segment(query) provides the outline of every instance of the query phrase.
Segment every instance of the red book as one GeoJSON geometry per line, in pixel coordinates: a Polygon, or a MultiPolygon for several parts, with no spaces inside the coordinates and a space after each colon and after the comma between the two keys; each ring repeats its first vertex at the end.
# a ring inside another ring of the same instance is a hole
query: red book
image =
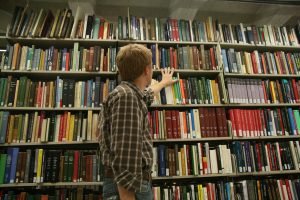
{"type": "Polygon", "coordinates": [[[169,57],[170,63],[170,67],[173,68],[174,68],[174,64],[173,55],[174,57],[173,52],[173,47],[171,47],[170,46],[169,51],[170,59],[169,57]]]}
{"type": "Polygon", "coordinates": [[[89,62],[89,63],[88,69],[85,70],[89,71],[92,71],[93,70],[93,66],[94,54],[94,47],[90,47],[89,62]]]}
{"type": "Polygon", "coordinates": [[[233,112],[235,121],[235,125],[237,137],[238,135],[239,137],[242,136],[242,131],[241,120],[240,122],[241,116],[240,109],[234,109],[233,112]]]}
{"type": "Polygon", "coordinates": [[[251,55],[252,65],[254,74],[258,74],[258,70],[257,65],[255,53],[252,52],[251,55]]]}
{"type": "Polygon", "coordinates": [[[178,20],[176,19],[174,19],[175,29],[176,41],[180,41],[179,33],[178,26],[178,20]]]}
{"type": "Polygon", "coordinates": [[[269,160],[270,166],[270,170],[272,171],[276,170],[275,167],[272,162],[272,157],[271,152],[270,143],[268,143],[266,144],[268,152],[266,153],[268,153],[267,158],[269,160]]]}
{"type": "Polygon", "coordinates": [[[231,122],[232,128],[232,132],[233,136],[237,136],[237,132],[235,124],[236,124],[234,116],[234,109],[230,109],[229,112],[229,117],[231,122]]]}
{"type": "Polygon", "coordinates": [[[261,172],[262,170],[262,164],[260,154],[261,156],[260,147],[259,149],[259,144],[255,144],[255,152],[257,156],[258,171],[261,172]]]}
{"type": "Polygon", "coordinates": [[[292,53],[288,53],[286,54],[287,56],[287,60],[289,68],[291,72],[291,74],[296,74],[295,70],[294,69],[294,65],[292,61],[291,54],[292,53]]]}
{"type": "Polygon", "coordinates": [[[258,109],[254,111],[256,111],[256,116],[258,124],[258,134],[260,137],[262,133],[263,135],[262,121],[264,120],[262,119],[261,118],[260,110],[258,109]]]}
{"type": "Polygon", "coordinates": [[[41,138],[41,132],[42,128],[43,120],[45,117],[45,113],[43,110],[40,115],[40,117],[38,129],[38,138],[37,136],[38,140],[38,142],[41,138]]]}
{"type": "Polygon", "coordinates": [[[176,111],[172,110],[171,113],[172,128],[172,134],[173,138],[177,138],[178,132],[178,128],[176,115],[176,111]]]}
{"type": "Polygon", "coordinates": [[[65,111],[64,116],[63,130],[62,133],[62,139],[66,139],[66,133],[67,129],[66,131],[68,120],[68,112],[66,112],[65,111]]]}
{"type": "Polygon", "coordinates": [[[60,118],[60,123],[59,132],[58,141],[62,141],[63,134],[64,120],[65,122],[64,118],[65,116],[63,113],[60,118]]]}
{"type": "Polygon", "coordinates": [[[205,121],[204,110],[204,108],[199,108],[199,117],[200,123],[201,137],[206,137],[205,121]]]}
{"type": "Polygon", "coordinates": [[[218,128],[217,121],[216,110],[214,108],[210,108],[211,115],[212,129],[213,137],[219,137],[221,136],[220,133],[218,135],[218,128]]]}
{"type": "Polygon", "coordinates": [[[285,131],[283,123],[282,114],[280,109],[278,108],[277,107],[277,111],[279,118],[280,126],[282,131],[281,134],[284,135],[285,135],[285,131]]]}
{"type": "Polygon", "coordinates": [[[148,131],[151,133],[149,133],[152,139],[154,139],[153,130],[153,122],[152,117],[153,117],[149,111],[147,117],[148,115],[149,127],[150,130],[148,131]]]}
{"type": "Polygon", "coordinates": [[[105,20],[102,18],[101,17],[100,22],[99,30],[98,37],[99,39],[103,39],[104,31],[104,24],[105,20]]]}
{"type": "Polygon", "coordinates": [[[263,69],[263,73],[266,74],[268,74],[268,71],[266,65],[265,55],[263,54],[261,54],[261,60],[263,69]]]}
{"type": "Polygon", "coordinates": [[[72,178],[73,182],[77,182],[78,178],[78,174],[79,158],[79,152],[80,151],[76,150],[74,152],[74,157],[73,172],[73,176],[72,178]]]}
{"type": "Polygon", "coordinates": [[[216,119],[217,123],[217,130],[219,134],[219,137],[223,137],[225,136],[224,133],[223,128],[223,124],[222,113],[221,108],[215,108],[216,112],[216,116],[217,120],[216,119]]]}
{"type": "Polygon", "coordinates": [[[293,93],[294,91],[295,100],[298,104],[300,102],[299,97],[298,90],[297,89],[296,80],[294,79],[291,80],[292,85],[293,93]]]}
{"type": "Polygon", "coordinates": [[[268,103],[268,99],[266,90],[264,81],[261,81],[264,95],[264,99],[266,104],[268,103]]]}
{"type": "Polygon", "coordinates": [[[293,200],[293,197],[291,189],[292,186],[290,186],[289,181],[288,179],[285,179],[285,182],[288,195],[289,200],[293,200]]]}
{"type": "Polygon", "coordinates": [[[177,49],[173,49],[174,53],[173,51],[173,56],[174,62],[173,60],[174,68],[177,69],[178,69],[178,65],[177,54],[177,49]]]}
{"type": "Polygon", "coordinates": [[[176,116],[177,128],[177,138],[181,138],[181,134],[182,130],[181,132],[180,119],[180,115],[178,110],[175,111],[176,116]]]}
{"type": "Polygon", "coordinates": [[[66,54],[66,66],[65,67],[66,71],[70,71],[70,65],[69,67],[70,59],[70,54],[68,51],[66,54]]]}
{"type": "Polygon", "coordinates": [[[160,127],[159,123],[159,119],[158,121],[159,117],[158,118],[159,115],[158,110],[155,110],[155,116],[156,122],[155,120],[156,126],[156,130],[157,138],[162,139],[158,137],[161,136],[159,134],[160,130],[159,132],[159,125],[160,127]]]}
{"type": "Polygon", "coordinates": [[[190,155],[191,148],[190,150],[190,145],[186,145],[186,153],[185,157],[186,155],[187,165],[187,175],[192,175],[191,172],[191,163],[190,158],[191,160],[190,155]]]}
{"type": "Polygon", "coordinates": [[[215,55],[214,48],[210,48],[210,57],[212,66],[212,70],[215,70],[216,68],[215,55]]]}
{"type": "Polygon", "coordinates": [[[166,131],[167,129],[167,138],[169,139],[173,138],[173,134],[172,123],[172,117],[171,112],[170,110],[166,110],[165,113],[166,131]]]}

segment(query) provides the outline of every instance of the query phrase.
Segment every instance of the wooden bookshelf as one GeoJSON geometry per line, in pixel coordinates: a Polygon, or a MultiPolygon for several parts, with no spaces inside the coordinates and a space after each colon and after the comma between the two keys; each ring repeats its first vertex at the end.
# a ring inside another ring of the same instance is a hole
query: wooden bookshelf
{"type": "MultiPolygon", "coordinates": [[[[221,73],[223,71],[219,70],[194,70],[176,69],[175,71],[174,69],[174,74],[176,78],[176,73],[179,73],[180,76],[184,75],[185,76],[191,76],[189,75],[196,76],[208,76],[210,77],[215,76],[221,73]]],[[[161,70],[159,69],[155,69],[157,70],[153,70],[153,72],[154,76],[161,73],[161,70]]]]}
{"type": "Polygon", "coordinates": [[[201,138],[185,139],[180,139],[182,138],[176,139],[153,139],[153,143],[180,143],[197,142],[207,142],[220,141],[218,142],[223,141],[231,141],[232,139],[232,137],[228,136],[230,137],[213,137],[201,138]]]}
{"type": "Polygon", "coordinates": [[[182,104],[174,105],[169,104],[163,105],[159,104],[155,105],[154,104],[149,107],[151,108],[192,108],[207,107],[223,107],[226,105],[222,104],[188,104],[180,105],[182,104]]]}
{"type": "Polygon", "coordinates": [[[58,182],[54,183],[18,183],[4,184],[0,184],[0,188],[6,188],[23,187],[34,187],[45,186],[49,187],[64,186],[99,186],[103,185],[103,182],[58,182]]]}
{"type": "Polygon", "coordinates": [[[15,111],[91,111],[100,111],[101,109],[101,107],[93,108],[76,108],[72,107],[56,108],[49,108],[29,107],[0,107],[0,110],[15,111]]]}
{"type": "Polygon", "coordinates": [[[55,147],[53,146],[58,147],[67,145],[71,145],[73,146],[78,145],[82,146],[83,145],[91,145],[95,146],[96,144],[98,147],[99,143],[98,141],[71,141],[69,142],[30,142],[10,143],[0,144],[0,147],[30,147],[41,146],[46,147],[50,146],[55,147]]]}
{"type": "Polygon", "coordinates": [[[245,74],[229,73],[224,73],[224,76],[227,77],[244,78],[256,78],[269,79],[273,79],[290,78],[299,78],[300,76],[300,75],[290,74],[275,74],[277,75],[271,74],[245,74]]]}
{"type": "Polygon", "coordinates": [[[272,107],[299,107],[300,105],[299,103],[291,104],[293,103],[288,103],[272,104],[244,104],[234,103],[230,103],[223,106],[228,107],[233,107],[231,108],[238,107],[250,108],[253,107],[253,108],[260,107],[267,107],[265,108],[272,107]]]}

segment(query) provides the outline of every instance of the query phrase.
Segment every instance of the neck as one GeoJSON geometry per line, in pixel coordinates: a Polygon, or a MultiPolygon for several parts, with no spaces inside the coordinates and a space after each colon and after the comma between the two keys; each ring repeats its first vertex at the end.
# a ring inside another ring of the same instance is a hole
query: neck
{"type": "Polygon", "coordinates": [[[142,91],[144,91],[146,87],[145,80],[145,79],[140,77],[133,81],[133,83],[142,91]]]}

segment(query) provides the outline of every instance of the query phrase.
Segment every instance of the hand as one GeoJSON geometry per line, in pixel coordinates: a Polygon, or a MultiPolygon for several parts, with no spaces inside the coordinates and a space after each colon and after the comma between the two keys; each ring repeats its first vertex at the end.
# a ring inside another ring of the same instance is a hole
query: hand
{"type": "Polygon", "coordinates": [[[171,70],[169,66],[168,68],[161,69],[162,78],[161,82],[163,85],[163,87],[166,87],[171,85],[177,82],[179,80],[177,79],[173,79],[174,69],[175,68],[171,68],[171,70]]]}

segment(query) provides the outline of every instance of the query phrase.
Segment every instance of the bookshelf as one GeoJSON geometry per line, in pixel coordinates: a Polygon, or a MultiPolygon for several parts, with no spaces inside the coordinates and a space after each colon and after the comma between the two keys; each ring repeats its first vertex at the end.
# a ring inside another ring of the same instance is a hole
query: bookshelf
{"type": "MultiPolygon", "coordinates": [[[[210,146],[204,150],[210,155],[201,155],[207,159],[222,145],[229,150],[231,157],[222,158],[216,152],[216,159],[209,161],[213,163],[228,159],[237,161],[232,143],[237,142],[255,142],[265,144],[265,143],[296,142],[300,139],[299,132],[295,135],[279,136],[266,136],[263,134],[259,136],[243,137],[234,136],[231,120],[228,111],[236,109],[260,110],[285,109],[290,108],[297,110],[300,105],[300,102],[292,103],[233,103],[228,100],[228,89],[226,83],[226,78],[252,79],[274,80],[289,79],[299,79],[299,74],[246,74],[225,72],[222,58],[221,49],[233,49],[236,51],[241,51],[252,52],[256,50],[260,53],[267,52],[283,51],[293,53],[300,53],[300,46],[294,46],[253,44],[243,43],[232,43],[224,42],[214,38],[206,41],[198,41],[194,40],[186,41],[165,41],[160,37],[153,40],[145,39],[144,40],[122,39],[117,36],[110,39],[63,38],[17,37],[9,36],[7,33],[7,36],[0,38],[12,45],[19,43],[22,47],[35,45],[37,49],[48,50],[53,44],[59,51],[64,48],[68,48],[68,52],[75,49],[74,43],[88,50],[92,47],[100,46],[106,49],[111,47],[118,48],[131,43],[136,43],[143,44],[150,48],[155,55],[154,78],[158,78],[160,72],[159,68],[163,65],[162,56],[163,50],[169,66],[173,57],[169,55],[173,50],[180,51],[180,48],[191,48],[196,47],[198,51],[196,54],[206,51],[210,57],[212,51],[215,56],[215,69],[206,69],[211,63],[204,66],[198,65],[188,58],[188,69],[183,66],[178,67],[175,71],[175,74],[179,74],[181,79],[189,81],[191,77],[199,81],[203,76],[207,81],[216,80],[219,93],[219,98],[218,103],[213,102],[213,94],[211,99],[207,99],[208,103],[188,103],[154,104],[149,107],[149,113],[157,111],[178,111],[192,115],[193,110],[198,110],[202,109],[215,110],[215,114],[208,114],[209,118],[207,127],[219,128],[219,121],[214,124],[208,124],[217,119],[218,109],[223,109],[225,112],[225,129],[229,131],[226,136],[217,135],[212,137],[190,138],[172,138],[153,139],[154,148],[158,148],[163,145],[168,149],[174,150],[173,146],[177,144],[179,148],[201,144],[210,146]],[[196,65],[198,69],[193,69],[196,65]]],[[[195,175],[190,175],[154,176],[153,180],[155,187],[164,187],[164,185],[181,185],[184,183],[208,183],[212,182],[217,184],[220,179],[232,183],[238,183],[245,181],[258,179],[279,178],[286,176],[298,178],[300,173],[299,169],[282,170],[280,171],[272,170],[265,172],[248,172],[238,173],[236,168],[230,173],[207,173],[195,175]]],[[[44,80],[50,80],[54,81],[58,76],[64,79],[74,79],[77,81],[83,81],[100,77],[102,81],[107,78],[116,80],[118,75],[117,71],[80,71],[72,70],[68,71],[56,70],[23,70],[1,69],[1,78],[10,76],[19,78],[25,76],[35,81],[44,80]]],[[[27,149],[35,149],[42,148],[46,150],[64,149],[65,150],[81,150],[85,148],[93,150],[98,149],[98,141],[91,139],[84,141],[60,141],[56,142],[52,141],[20,143],[6,143],[0,144],[0,150],[5,152],[8,148],[17,147],[22,153],[27,149]]],[[[98,107],[56,107],[52,108],[46,107],[13,107],[1,106],[0,111],[7,111],[15,115],[36,112],[40,113],[44,111],[49,119],[51,112],[62,116],[64,112],[68,112],[72,115],[81,112],[87,117],[88,113],[97,114],[101,111],[101,103],[98,107]]],[[[97,182],[85,182],[25,183],[0,184],[0,188],[11,188],[34,187],[43,188],[87,186],[102,186],[104,182],[101,180],[97,182]]],[[[154,123],[160,124],[160,132],[169,132],[168,127],[162,123],[167,123],[167,116],[161,115],[161,121],[155,121],[154,123]]],[[[190,152],[181,154],[182,156],[190,153],[194,156],[199,156],[196,151],[191,150],[190,152]]],[[[163,19],[157,19],[162,23],[167,22],[163,19]]],[[[193,56],[195,55],[185,52],[188,56],[193,56]]],[[[90,126],[94,126],[98,122],[93,122],[90,126]]],[[[296,154],[299,151],[295,143],[296,154]]],[[[155,173],[159,173],[158,165],[155,173]]],[[[205,124],[199,124],[199,129],[205,124]]],[[[195,123],[197,119],[190,119],[195,123]]],[[[158,32],[163,30],[156,28],[158,32]]],[[[207,59],[200,56],[200,59],[207,59]]],[[[212,87],[209,83],[207,87],[212,87]]],[[[191,124],[190,128],[194,130],[191,124]]],[[[232,167],[236,163],[232,163],[232,167]]],[[[204,129],[204,132],[209,131],[204,129]]]]}

